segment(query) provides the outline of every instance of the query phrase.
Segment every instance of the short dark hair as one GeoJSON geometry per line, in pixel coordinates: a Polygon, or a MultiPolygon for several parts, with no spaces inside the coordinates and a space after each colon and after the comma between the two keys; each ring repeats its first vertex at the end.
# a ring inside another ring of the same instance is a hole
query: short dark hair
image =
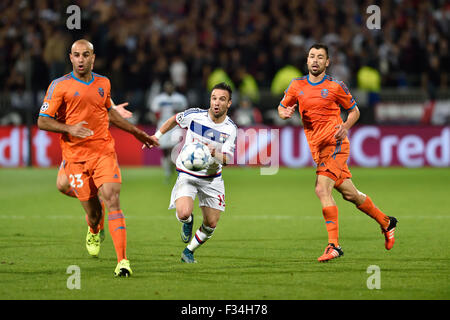
{"type": "Polygon", "coordinates": [[[329,58],[328,47],[328,46],[322,43],[316,43],[312,45],[308,51],[309,54],[309,52],[312,48],[317,49],[323,49],[325,50],[327,59],[329,58]]]}
{"type": "Polygon", "coordinates": [[[229,98],[231,101],[232,95],[232,90],[231,86],[224,82],[222,82],[217,84],[212,88],[211,92],[215,89],[219,89],[228,91],[229,93],[229,98]]]}

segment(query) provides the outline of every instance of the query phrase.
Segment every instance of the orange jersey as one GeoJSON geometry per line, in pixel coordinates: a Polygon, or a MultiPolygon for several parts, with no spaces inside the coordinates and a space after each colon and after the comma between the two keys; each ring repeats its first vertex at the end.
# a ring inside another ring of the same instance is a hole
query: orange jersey
{"type": "Polygon", "coordinates": [[[110,94],[110,83],[109,79],[93,72],[91,81],[85,82],[79,79],[72,72],[51,82],[48,89],[42,106],[40,110],[39,116],[50,117],[68,125],[73,125],[83,121],[88,122],[83,126],[90,129],[95,133],[91,136],[86,138],[77,138],[67,134],[61,134],[61,146],[63,157],[66,160],[79,162],[97,158],[102,154],[114,152],[114,141],[109,130],[109,122],[108,111],[111,107],[110,94]]]}
{"type": "MultiPolygon", "coordinates": [[[[292,106],[298,102],[299,111],[303,122],[306,137],[313,155],[326,146],[336,146],[336,140],[333,136],[337,130],[335,126],[343,123],[341,118],[339,105],[348,110],[355,107],[356,103],[346,86],[342,81],[336,81],[326,74],[320,82],[314,83],[310,83],[309,75],[298,78],[294,78],[286,90],[283,98],[280,103],[281,107],[292,106]]],[[[347,138],[342,142],[348,142],[347,138]]]]}

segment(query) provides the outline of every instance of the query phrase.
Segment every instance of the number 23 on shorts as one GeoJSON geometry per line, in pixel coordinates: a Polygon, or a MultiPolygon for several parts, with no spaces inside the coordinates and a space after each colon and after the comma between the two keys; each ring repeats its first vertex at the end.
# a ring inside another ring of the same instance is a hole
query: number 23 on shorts
{"type": "Polygon", "coordinates": [[[81,177],[82,177],[82,174],[70,174],[69,177],[71,187],[75,188],[79,188],[83,187],[84,182],[83,181],[81,177]]]}

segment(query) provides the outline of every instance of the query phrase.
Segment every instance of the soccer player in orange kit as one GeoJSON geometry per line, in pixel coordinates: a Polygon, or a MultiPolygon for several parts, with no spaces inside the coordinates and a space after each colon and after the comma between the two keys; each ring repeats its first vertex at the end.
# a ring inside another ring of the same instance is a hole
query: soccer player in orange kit
{"type": "Polygon", "coordinates": [[[344,255],[339,243],[338,209],[332,195],[333,188],[340,192],[345,200],[352,202],[359,209],[377,221],[385,238],[385,249],[390,250],[393,246],[395,241],[394,234],[398,219],[386,215],[374,205],[370,197],[359,191],[354,185],[351,179],[352,176],[347,165],[350,149],[350,144],[347,137],[348,131],[358,120],[360,113],[355,101],[344,83],[334,79],[325,73],[329,64],[328,47],[323,44],[314,44],[310,49],[307,57],[308,75],[303,77],[293,79],[286,90],[278,108],[279,118],[286,119],[291,117],[298,106],[304,127],[304,131],[314,160],[317,165],[316,176],[315,192],[320,201],[328,235],[328,244],[322,256],[318,258],[318,262],[324,262],[344,255]],[[348,116],[345,122],[341,119],[339,104],[348,111],[348,116]]]}
{"type": "Polygon", "coordinates": [[[64,168],[76,195],[87,214],[89,227],[87,238],[87,246],[89,253],[93,256],[98,256],[100,244],[99,226],[102,214],[102,209],[98,195],[100,194],[108,210],[108,223],[111,236],[113,240],[118,262],[114,272],[115,276],[123,276],[127,277],[132,274],[130,263],[126,256],[126,233],[125,218],[120,206],[119,198],[121,183],[121,175],[114,147],[114,141],[109,131],[109,122],[121,129],[132,134],[148,147],[152,147],[155,143],[151,137],[124,119],[111,107],[110,92],[110,81],[105,77],[92,72],[92,66],[95,60],[94,47],[89,41],[82,39],[74,42],[71,48],[70,58],[73,68],[71,73],[52,81],[48,89],[39,114],[38,123],[39,129],[55,132],[62,133],[60,143],[65,164],[64,168]]]}

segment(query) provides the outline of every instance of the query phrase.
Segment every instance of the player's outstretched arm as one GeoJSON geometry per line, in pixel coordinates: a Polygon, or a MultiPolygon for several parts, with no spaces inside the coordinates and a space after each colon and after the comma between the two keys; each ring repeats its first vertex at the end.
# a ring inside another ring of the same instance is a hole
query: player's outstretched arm
{"type": "Polygon", "coordinates": [[[39,116],[39,117],[37,122],[39,129],[59,133],[64,133],[69,134],[75,137],[81,138],[85,138],[91,136],[94,132],[88,128],[84,127],[84,125],[89,124],[85,121],[82,121],[74,125],[68,125],[60,122],[54,119],[49,117],[39,116]]]}
{"type": "Polygon", "coordinates": [[[133,113],[124,108],[130,104],[127,102],[121,103],[123,104],[116,105],[112,99],[111,100],[110,98],[112,107],[124,118],[127,119],[131,118],[133,115],[133,113]]]}
{"type": "MultiPolygon", "coordinates": [[[[173,116],[167,120],[163,124],[156,132],[155,134],[150,137],[157,142],[153,145],[159,146],[159,140],[162,135],[174,128],[177,124],[176,120],[176,116],[173,116]]],[[[143,150],[145,147],[145,145],[143,145],[142,148],[143,150]]]]}
{"type": "Polygon", "coordinates": [[[120,129],[132,134],[140,141],[149,148],[153,147],[154,145],[158,145],[158,142],[153,139],[149,135],[132,124],[126,120],[122,117],[120,115],[117,111],[112,108],[109,111],[109,118],[110,122],[120,129]]]}

